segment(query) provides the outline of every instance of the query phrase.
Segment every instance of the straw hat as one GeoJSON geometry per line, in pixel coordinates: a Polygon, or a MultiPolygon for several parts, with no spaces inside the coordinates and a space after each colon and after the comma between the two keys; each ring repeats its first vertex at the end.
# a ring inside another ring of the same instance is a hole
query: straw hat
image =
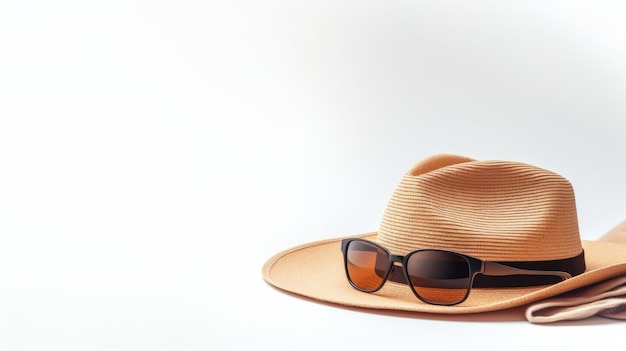
{"type": "Polygon", "coordinates": [[[500,310],[527,304],[621,275],[626,275],[626,244],[580,240],[574,194],[571,184],[563,177],[550,171],[526,164],[506,161],[478,161],[457,155],[435,155],[419,162],[403,177],[388,203],[378,231],[349,237],[362,237],[380,244],[396,255],[404,255],[414,250],[425,248],[433,248],[459,252],[484,260],[516,264],[526,269],[541,269],[552,264],[568,266],[573,277],[552,285],[511,286],[505,277],[490,277],[502,280],[502,284],[487,288],[473,287],[467,300],[455,306],[441,306],[424,303],[415,296],[407,285],[389,281],[377,292],[367,293],[356,290],[348,282],[344,268],[341,241],[344,237],[310,243],[280,252],[266,262],[262,270],[264,280],[277,288],[317,300],[347,306],[377,309],[452,314],[473,313],[500,310]]]}

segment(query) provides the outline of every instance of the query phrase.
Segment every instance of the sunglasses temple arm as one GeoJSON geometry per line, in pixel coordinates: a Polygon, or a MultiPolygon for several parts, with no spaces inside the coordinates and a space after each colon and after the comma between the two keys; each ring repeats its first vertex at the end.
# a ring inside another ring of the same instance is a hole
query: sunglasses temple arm
{"type": "Polygon", "coordinates": [[[531,270],[522,269],[509,266],[493,262],[485,261],[484,260],[481,274],[492,276],[526,275],[541,275],[558,276],[565,280],[571,278],[571,276],[569,273],[561,271],[553,271],[531,270]]]}

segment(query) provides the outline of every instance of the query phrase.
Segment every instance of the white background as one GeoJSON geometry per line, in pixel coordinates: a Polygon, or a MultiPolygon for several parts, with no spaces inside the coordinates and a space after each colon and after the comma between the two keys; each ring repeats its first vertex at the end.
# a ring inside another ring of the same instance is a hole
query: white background
{"type": "Polygon", "coordinates": [[[499,349],[545,349],[546,342],[562,349],[622,344],[625,325],[601,319],[551,326],[530,325],[520,312],[453,318],[365,313],[315,303],[279,292],[261,280],[261,266],[272,254],[306,242],[376,230],[386,202],[403,173],[420,159],[435,153],[456,153],[479,159],[504,159],[531,163],[563,174],[575,187],[582,238],[595,239],[626,218],[626,6],[620,1],[210,1],[1,1],[0,6],[0,350],[204,350],[227,349],[499,349]]]}

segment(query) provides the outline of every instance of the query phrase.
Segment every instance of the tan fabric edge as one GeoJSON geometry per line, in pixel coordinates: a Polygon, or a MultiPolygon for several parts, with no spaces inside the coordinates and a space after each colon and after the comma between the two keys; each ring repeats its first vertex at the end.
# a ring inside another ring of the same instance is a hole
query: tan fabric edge
{"type": "Polygon", "coordinates": [[[604,241],[622,243],[626,243],[626,220],[624,220],[605,234],[598,239],[598,241],[604,241]]]}
{"type": "MultiPolygon", "coordinates": [[[[568,320],[578,320],[587,318],[595,315],[601,312],[610,310],[626,304],[626,276],[608,280],[577,291],[565,297],[557,297],[529,306],[525,314],[528,321],[532,323],[550,323],[568,320]]],[[[606,316],[612,315],[609,311],[606,316]]]]}
{"type": "MultiPolygon", "coordinates": [[[[622,276],[585,287],[563,297],[557,296],[529,306],[526,311],[525,316],[529,322],[539,324],[571,320],[580,320],[597,315],[608,318],[626,320],[626,274],[622,276]]],[[[626,243],[626,219],[598,239],[598,241],[620,244],[626,243]]]]}

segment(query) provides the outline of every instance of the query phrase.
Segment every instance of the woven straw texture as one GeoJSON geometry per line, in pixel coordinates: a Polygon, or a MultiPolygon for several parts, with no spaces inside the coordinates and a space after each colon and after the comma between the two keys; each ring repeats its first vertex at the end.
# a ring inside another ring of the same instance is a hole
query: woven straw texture
{"type": "Polygon", "coordinates": [[[526,164],[501,161],[476,161],[463,156],[437,155],[419,162],[402,178],[383,215],[379,231],[358,236],[381,243],[393,253],[403,255],[419,248],[437,248],[460,252],[491,261],[547,261],[575,257],[584,249],[586,272],[555,285],[514,288],[473,288],[467,300],[456,306],[439,306],[423,303],[415,297],[408,286],[388,281],[383,288],[375,293],[364,293],[353,288],[346,279],[340,247],[341,238],[310,243],[278,253],[265,263],[262,273],[265,280],[277,288],[317,300],[353,307],[449,314],[457,314],[494,311],[523,305],[576,289],[597,282],[626,274],[626,243],[581,241],[579,235],[574,194],[571,184],[558,174],[526,164]]]}
{"type": "Polygon", "coordinates": [[[411,172],[403,177],[387,206],[377,238],[380,243],[394,253],[403,255],[418,248],[438,248],[465,253],[485,260],[502,261],[534,261],[562,259],[576,256],[582,252],[580,241],[573,188],[567,180],[553,172],[521,163],[497,161],[468,161],[433,170],[422,165],[447,164],[459,158],[442,156],[427,159],[414,167],[411,172]],[[425,169],[431,170],[427,173],[417,173],[425,169]]]}

